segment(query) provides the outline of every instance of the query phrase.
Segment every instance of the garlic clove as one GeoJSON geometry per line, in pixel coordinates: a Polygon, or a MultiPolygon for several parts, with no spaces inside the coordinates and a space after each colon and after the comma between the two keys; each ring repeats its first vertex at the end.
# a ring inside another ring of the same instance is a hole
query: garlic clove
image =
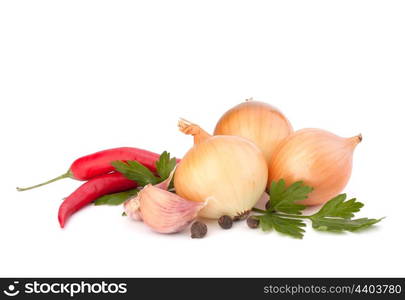
{"type": "Polygon", "coordinates": [[[132,219],[138,221],[142,221],[142,217],[141,217],[139,209],[140,205],[139,198],[136,196],[134,196],[126,201],[124,204],[124,210],[126,215],[132,219]]]}
{"type": "Polygon", "coordinates": [[[186,200],[175,194],[149,185],[148,187],[141,191],[140,210],[144,222],[157,232],[164,233],[173,233],[181,231],[192,221],[197,217],[198,211],[206,205],[202,202],[195,202],[186,200]]]}
{"type": "Polygon", "coordinates": [[[199,211],[201,209],[205,206],[205,202],[197,202],[189,201],[175,194],[155,186],[147,185],[141,190],[135,198],[130,199],[125,203],[126,213],[136,220],[141,220],[155,231],[161,233],[174,233],[182,231],[186,226],[196,218],[199,211]]]}
{"type": "Polygon", "coordinates": [[[169,175],[169,177],[165,180],[162,182],[155,185],[154,186],[156,187],[167,191],[169,188],[171,182],[173,178],[177,165],[176,165],[169,175]]]}

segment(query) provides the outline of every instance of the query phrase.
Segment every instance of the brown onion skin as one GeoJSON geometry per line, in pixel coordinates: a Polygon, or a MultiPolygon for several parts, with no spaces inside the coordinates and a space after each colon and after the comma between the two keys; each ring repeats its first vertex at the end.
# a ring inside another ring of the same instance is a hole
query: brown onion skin
{"type": "Polygon", "coordinates": [[[242,137],[254,142],[263,153],[267,162],[268,166],[275,150],[281,142],[293,132],[293,129],[290,123],[284,115],[276,108],[266,103],[252,100],[247,100],[247,101],[236,106],[227,111],[219,120],[214,131],[214,135],[234,135],[242,137]]]}
{"type": "Polygon", "coordinates": [[[269,166],[269,182],[285,179],[287,186],[297,181],[302,181],[307,185],[313,187],[314,191],[309,195],[308,199],[298,202],[305,205],[319,205],[328,201],[340,193],[346,186],[350,178],[352,170],[352,161],[354,149],[362,139],[361,135],[350,138],[343,138],[329,132],[318,129],[303,129],[296,132],[283,141],[277,149],[269,166]]]}

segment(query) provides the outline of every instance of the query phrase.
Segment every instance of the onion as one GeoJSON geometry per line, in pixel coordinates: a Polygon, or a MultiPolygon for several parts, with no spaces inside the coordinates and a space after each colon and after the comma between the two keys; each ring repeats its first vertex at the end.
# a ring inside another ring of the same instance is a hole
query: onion
{"type": "Polygon", "coordinates": [[[318,129],[302,129],[289,136],[280,146],[274,154],[272,161],[269,166],[269,182],[276,181],[284,179],[288,185],[298,181],[302,181],[306,184],[314,188],[308,199],[298,202],[307,205],[318,205],[326,202],[341,192],[346,185],[350,177],[352,169],[352,160],[354,149],[362,140],[362,136],[360,135],[350,138],[343,138],[326,131],[318,129]]]}
{"type": "Polygon", "coordinates": [[[265,190],[267,183],[268,169],[264,156],[257,146],[246,139],[235,136],[211,136],[198,126],[182,119],[179,123],[180,130],[184,133],[193,135],[195,144],[185,155],[177,167],[174,179],[174,184],[176,192],[180,197],[197,202],[207,201],[206,206],[199,212],[199,216],[213,219],[217,219],[224,215],[232,217],[237,217],[249,211],[257,202],[265,190]]]}
{"type": "Polygon", "coordinates": [[[268,165],[270,163],[273,153],[280,143],[293,132],[291,124],[281,112],[276,108],[266,103],[255,101],[249,99],[244,102],[232,108],[225,113],[218,122],[214,131],[214,135],[234,135],[243,137],[248,139],[255,143],[263,152],[268,165]]]}

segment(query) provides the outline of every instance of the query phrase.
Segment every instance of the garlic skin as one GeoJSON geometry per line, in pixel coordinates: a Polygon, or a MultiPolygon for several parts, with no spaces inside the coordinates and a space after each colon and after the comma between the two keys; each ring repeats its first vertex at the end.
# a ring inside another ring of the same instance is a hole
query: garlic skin
{"type": "Polygon", "coordinates": [[[152,229],[157,232],[166,234],[179,232],[186,228],[188,224],[194,220],[197,216],[198,212],[205,204],[204,202],[195,202],[186,200],[173,193],[161,188],[149,184],[140,191],[137,196],[128,200],[124,205],[126,214],[136,220],[141,220],[152,229]]]}
{"type": "Polygon", "coordinates": [[[347,184],[350,178],[352,170],[352,161],[354,149],[363,140],[361,135],[350,138],[343,138],[329,132],[318,129],[302,129],[289,136],[279,147],[275,153],[269,167],[269,182],[285,179],[287,186],[297,181],[302,181],[307,185],[313,187],[314,191],[309,195],[308,199],[298,202],[305,205],[317,205],[322,204],[333,198],[343,190],[347,184]]]}
{"type": "Polygon", "coordinates": [[[124,211],[127,216],[134,220],[138,221],[142,221],[142,217],[141,217],[139,209],[140,205],[139,198],[137,197],[138,195],[127,200],[124,204],[124,211]]]}
{"type": "Polygon", "coordinates": [[[174,178],[174,184],[177,195],[196,202],[207,201],[207,205],[198,213],[201,218],[218,219],[224,215],[235,217],[250,210],[260,198],[265,190],[267,184],[268,168],[263,154],[250,140],[235,136],[210,136],[197,125],[181,119],[179,123],[180,130],[184,133],[194,135],[195,145],[186,154],[178,165],[174,178]]]}
{"type": "Polygon", "coordinates": [[[293,132],[293,128],[287,118],[275,107],[265,103],[249,99],[245,102],[240,104],[227,111],[219,120],[214,131],[214,135],[233,135],[245,138],[256,144],[263,153],[268,165],[271,161],[272,155],[280,143],[293,132]]]}

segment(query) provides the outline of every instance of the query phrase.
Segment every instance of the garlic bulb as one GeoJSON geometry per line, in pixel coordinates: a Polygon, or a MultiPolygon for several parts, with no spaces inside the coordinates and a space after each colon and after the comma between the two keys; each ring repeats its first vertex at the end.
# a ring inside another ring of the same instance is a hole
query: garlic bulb
{"type": "Polygon", "coordinates": [[[360,135],[350,138],[343,138],[326,131],[318,129],[304,129],[296,132],[286,139],[280,146],[274,154],[273,158],[269,166],[269,182],[284,179],[288,185],[301,180],[307,185],[313,187],[314,191],[310,194],[308,199],[299,202],[306,205],[318,205],[326,202],[341,192],[348,182],[351,175],[352,167],[352,160],[354,149],[362,140],[362,136],[360,135]]]}
{"type": "Polygon", "coordinates": [[[180,130],[184,133],[194,135],[195,146],[188,151],[178,166],[174,178],[174,184],[177,195],[196,202],[207,201],[207,205],[199,212],[199,216],[213,219],[217,219],[224,215],[236,217],[250,210],[261,197],[266,187],[268,172],[266,161],[261,151],[251,142],[246,139],[235,136],[211,136],[198,126],[182,119],[179,123],[180,130]]]}
{"type": "Polygon", "coordinates": [[[191,222],[196,218],[199,210],[205,206],[206,202],[195,202],[184,199],[177,195],[166,190],[173,175],[171,175],[166,181],[155,186],[149,184],[142,189],[138,194],[138,195],[126,201],[124,205],[125,211],[127,215],[135,220],[141,220],[155,231],[161,233],[174,233],[182,231],[191,222]]]}
{"type": "Polygon", "coordinates": [[[243,137],[255,143],[263,152],[266,160],[269,165],[272,155],[279,144],[288,136],[293,132],[291,124],[281,112],[276,108],[266,103],[255,101],[249,99],[244,102],[232,108],[225,113],[218,122],[214,131],[214,135],[234,135],[243,137]]]}

